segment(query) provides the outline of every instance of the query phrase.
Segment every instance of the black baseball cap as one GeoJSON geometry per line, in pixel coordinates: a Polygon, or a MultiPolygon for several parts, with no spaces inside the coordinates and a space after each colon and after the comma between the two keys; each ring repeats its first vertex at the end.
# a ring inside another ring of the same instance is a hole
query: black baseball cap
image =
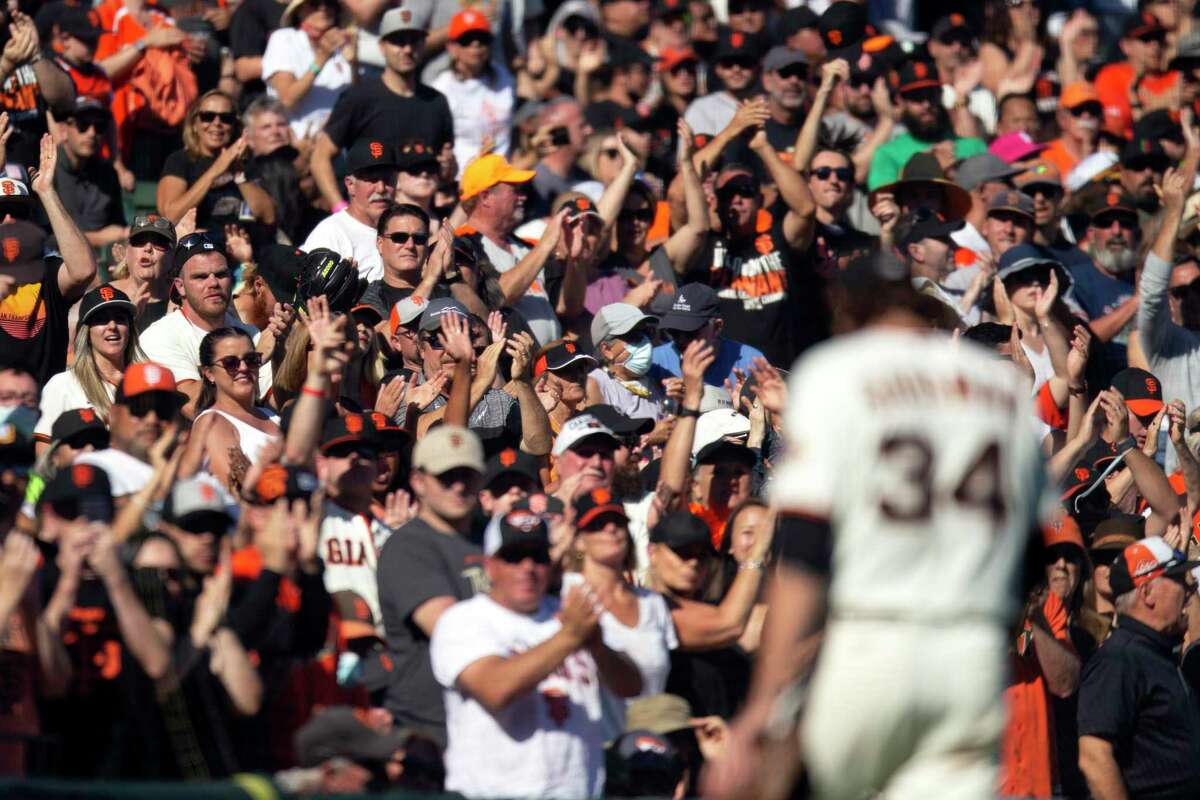
{"type": "Polygon", "coordinates": [[[902,93],[932,88],[940,88],[942,84],[935,65],[927,61],[915,59],[910,59],[889,74],[889,84],[892,90],[897,93],[902,93]]]}
{"type": "Polygon", "coordinates": [[[414,441],[413,436],[404,428],[397,424],[390,418],[381,412],[373,411],[368,414],[375,430],[375,440],[381,451],[390,452],[398,452],[414,441]]]}
{"type": "Polygon", "coordinates": [[[757,463],[757,457],[753,450],[744,445],[723,439],[719,439],[706,445],[697,452],[695,459],[697,464],[712,464],[733,462],[742,463],[752,469],[757,463]]]}
{"type": "Polygon", "coordinates": [[[507,447],[490,456],[485,463],[484,479],[482,488],[488,488],[498,479],[508,474],[514,474],[526,477],[537,487],[541,487],[540,467],[543,460],[517,448],[507,447]]]}
{"type": "Polygon", "coordinates": [[[827,50],[832,51],[850,47],[859,43],[874,32],[868,21],[868,14],[866,6],[858,3],[841,0],[830,5],[822,14],[818,22],[818,28],[827,50]]]}
{"type": "Polygon", "coordinates": [[[653,419],[648,417],[631,417],[608,404],[589,405],[584,412],[592,417],[619,437],[643,435],[653,430],[655,423],[653,419]]]}
{"type": "Polygon", "coordinates": [[[350,443],[359,443],[374,447],[378,446],[375,427],[370,417],[357,413],[353,413],[342,416],[335,416],[326,420],[322,430],[320,448],[322,452],[341,444],[350,443]]]}
{"type": "Polygon", "coordinates": [[[156,214],[139,214],[134,217],[129,233],[129,240],[142,233],[152,233],[167,242],[169,247],[175,247],[177,240],[177,236],[174,224],[168,219],[156,214]]]}
{"type": "Polygon", "coordinates": [[[925,239],[949,239],[951,234],[963,228],[966,223],[962,220],[947,220],[941,215],[926,208],[917,208],[901,216],[896,225],[895,242],[900,245],[905,245],[919,242],[925,239]]]}
{"type": "Polygon", "coordinates": [[[582,529],[603,514],[615,514],[627,521],[628,517],[622,504],[615,499],[610,490],[603,488],[597,488],[576,498],[572,504],[576,514],[575,527],[582,529]]]}
{"type": "Polygon", "coordinates": [[[1133,132],[1135,140],[1144,139],[1153,141],[1166,140],[1180,144],[1184,143],[1183,129],[1177,112],[1165,109],[1160,109],[1144,114],[1134,125],[1133,132]]]}
{"type": "Polygon", "coordinates": [[[534,362],[534,376],[539,376],[546,371],[554,372],[580,362],[592,368],[596,367],[598,363],[594,357],[582,351],[575,342],[567,340],[550,348],[534,362]]]}
{"type": "Polygon", "coordinates": [[[268,465],[264,468],[258,480],[249,493],[254,503],[261,505],[270,504],[280,499],[309,499],[319,486],[319,482],[315,474],[302,465],[286,465],[277,462],[268,465]]]}
{"type": "Polygon", "coordinates": [[[762,34],[751,34],[726,28],[722,28],[719,33],[717,43],[712,57],[715,64],[726,60],[741,61],[755,68],[759,66],[762,56],[770,46],[770,41],[762,34]]]}
{"type": "Polygon", "coordinates": [[[111,522],[114,512],[111,483],[104,469],[90,464],[75,464],[61,470],[48,482],[38,502],[50,504],[59,515],[67,519],[75,519],[81,516],[92,522],[111,522]]]}
{"type": "Polygon", "coordinates": [[[126,311],[132,320],[136,313],[136,307],[125,293],[111,284],[103,284],[87,292],[80,302],[78,324],[83,326],[90,316],[102,309],[120,309],[126,311]]]}
{"type": "Polygon", "coordinates": [[[1111,387],[1121,393],[1129,410],[1141,420],[1150,420],[1164,407],[1161,383],[1152,373],[1138,368],[1130,367],[1119,372],[1112,378],[1111,387]]]}
{"type": "Polygon", "coordinates": [[[1135,137],[1125,145],[1122,155],[1122,166],[1135,170],[1139,170],[1149,167],[1157,171],[1165,171],[1173,161],[1162,147],[1158,139],[1142,138],[1135,137]]]}
{"type": "Polygon", "coordinates": [[[938,42],[969,41],[974,38],[974,33],[964,15],[957,12],[953,12],[938,19],[931,28],[930,37],[938,42]]]}
{"type": "Polygon", "coordinates": [[[712,541],[710,531],[704,521],[693,514],[683,511],[676,511],[664,516],[650,532],[649,541],[653,543],[665,544],[673,550],[681,550],[700,545],[705,545],[712,550],[712,541]]]}
{"type": "Polygon", "coordinates": [[[400,171],[412,171],[415,167],[423,165],[431,166],[436,174],[439,167],[437,155],[433,148],[425,142],[413,140],[401,144],[397,149],[397,154],[395,165],[400,171]]]}
{"type": "Polygon", "coordinates": [[[90,45],[96,44],[103,34],[96,12],[76,6],[64,6],[58,11],[56,22],[61,32],[74,37],[90,45]]]}
{"type": "Polygon", "coordinates": [[[1085,206],[1086,215],[1091,220],[1108,213],[1121,213],[1131,216],[1136,219],[1138,214],[1135,199],[1117,184],[1108,186],[1108,190],[1094,193],[1085,206]]]}
{"type": "Polygon", "coordinates": [[[714,290],[705,284],[689,283],[680,287],[676,294],[669,311],[662,316],[658,326],[660,330],[672,330],[691,333],[698,330],[718,315],[719,308],[717,296],[714,290]]]}
{"type": "Polygon", "coordinates": [[[783,40],[787,39],[803,30],[810,29],[819,29],[819,16],[807,6],[801,6],[789,9],[780,16],[777,26],[783,40]]]}
{"type": "Polygon", "coordinates": [[[347,152],[345,162],[346,173],[352,175],[360,171],[374,167],[397,167],[397,160],[394,147],[377,139],[364,139],[359,140],[352,145],[347,152]]]}
{"type": "Polygon", "coordinates": [[[492,526],[485,535],[484,548],[485,554],[490,556],[504,554],[531,552],[538,553],[547,553],[550,547],[549,533],[547,525],[540,515],[529,510],[515,509],[502,516],[497,526],[492,526]]]}
{"type": "Polygon", "coordinates": [[[255,270],[271,290],[277,303],[294,303],[301,274],[306,256],[305,252],[295,247],[272,243],[260,250],[255,270]]]}
{"type": "Polygon", "coordinates": [[[50,436],[53,441],[65,441],[81,435],[86,434],[107,440],[109,436],[107,427],[92,408],[80,408],[63,411],[52,424],[50,436]]]}

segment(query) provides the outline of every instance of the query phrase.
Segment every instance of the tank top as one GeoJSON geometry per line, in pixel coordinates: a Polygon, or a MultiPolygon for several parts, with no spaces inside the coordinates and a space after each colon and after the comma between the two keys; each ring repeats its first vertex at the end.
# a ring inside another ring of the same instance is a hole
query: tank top
{"type": "MultiPolygon", "coordinates": [[[[206,415],[214,413],[224,418],[233,426],[238,436],[241,451],[251,463],[255,462],[261,450],[275,437],[256,428],[238,419],[227,413],[214,408],[209,408],[197,415],[195,423],[206,415]]],[[[257,411],[266,415],[268,420],[278,425],[279,417],[270,408],[256,407],[257,411]]],[[[207,469],[208,459],[206,455],[202,469],[207,469]]]]}

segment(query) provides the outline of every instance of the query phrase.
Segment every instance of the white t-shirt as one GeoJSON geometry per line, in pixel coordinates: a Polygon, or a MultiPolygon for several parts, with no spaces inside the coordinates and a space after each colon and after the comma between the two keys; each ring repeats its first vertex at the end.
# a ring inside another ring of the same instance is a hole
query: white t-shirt
{"type": "MultiPolygon", "coordinates": [[[[199,381],[199,350],[201,342],[208,332],[193,324],[180,309],[168,314],[152,324],[141,334],[140,343],[148,361],[162,365],[170,369],[177,383],[190,380],[199,381]]],[[[259,330],[253,326],[243,322],[231,313],[227,313],[224,324],[245,331],[256,344],[259,337],[259,330]]],[[[271,364],[265,361],[259,372],[259,394],[264,397],[271,387],[273,380],[271,364]]]]}
{"type": "MultiPolygon", "coordinates": [[[[294,135],[299,138],[322,127],[341,92],[352,84],[353,69],[339,51],[326,61],[309,90],[294,108],[289,111],[290,126],[294,135]]],[[[262,80],[268,84],[268,94],[272,97],[279,97],[270,84],[270,78],[277,73],[289,73],[300,80],[315,63],[315,55],[308,35],[297,28],[287,27],[275,30],[270,36],[262,58],[262,80]]]]}
{"type": "Polygon", "coordinates": [[[307,253],[316,248],[327,248],[346,258],[356,261],[360,275],[370,281],[381,280],[384,273],[381,255],[377,246],[377,233],[375,228],[360,222],[350,215],[347,208],[325,218],[313,229],[301,248],[307,253]]]}
{"type": "MultiPolygon", "coordinates": [[[[611,649],[629,657],[639,669],[642,679],[642,691],[639,698],[664,693],[670,669],[670,651],[678,647],[678,641],[670,611],[662,594],[643,588],[633,588],[638,605],[638,620],[636,626],[631,628],[623,624],[607,610],[601,615],[600,620],[603,641],[611,649]]],[[[616,739],[625,730],[625,708],[629,701],[604,689],[602,697],[606,728],[605,740],[616,739]]],[[[564,573],[562,581],[562,592],[564,597],[569,587],[582,583],[583,579],[579,573],[564,573]]]]}
{"type": "MultiPolygon", "coordinates": [[[[41,415],[34,429],[35,436],[45,441],[50,441],[51,428],[60,415],[69,410],[93,407],[83,390],[74,372],[68,370],[53,375],[46,383],[42,391],[40,407],[41,415]]],[[[115,387],[105,382],[104,387],[110,401],[114,398],[115,387]]]]}
{"type": "Polygon", "coordinates": [[[556,616],[560,605],[557,598],[545,598],[535,615],[519,614],[496,603],[487,595],[479,595],[450,607],[438,620],[431,639],[430,656],[434,677],[444,688],[448,744],[445,754],[446,792],[459,792],[470,798],[558,798],[566,800],[600,797],[604,779],[604,741],[598,668],[586,649],[573,653],[533,690],[519,697],[495,716],[471,696],[460,693],[455,681],[468,666],[488,656],[508,657],[527,651],[550,638],[562,628],[556,616]]]}
{"type": "Polygon", "coordinates": [[[473,78],[463,80],[451,69],[441,73],[431,85],[446,96],[453,117],[455,138],[454,149],[460,177],[467,164],[479,154],[485,136],[491,136],[494,142],[494,152],[507,156],[511,146],[510,128],[515,98],[515,83],[511,74],[504,67],[494,67],[494,74],[484,80],[473,78]]]}
{"type": "MultiPolygon", "coordinates": [[[[513,304],[527,322],[539,345],[543,346],[562,337],[562,328],[552,306],[546,289],[544,271],[540,271],[524,295],[513,304]]],[[[485,236],[481,236],[481,240],[484,250],[490,261],[499,273],[504,273],[510,270],[526,255],[530,252],[530,248],[518,242],[510,241],[508,251],[485,236]]]]}
{"type": "Polygon", "coordinates": [[[154,471],[150,465],[120,450],[109,448],[104,450],[88,452],[77,456],[73,463],[89,464],[104,469],[110,481],[113,497],[119,497],[139,492],[153,477],[154,471]]]}
{"type": "Polygon", "coordinates": [[[773,503],[783,512],[829,520],[834,534],[829,606],[831,615],[900,617],[932,623],[982,617],[1007,621],[1015,606],[1016,577],[1031,526],[1038,521],[1045,481],[1040,452],[1028,424],[1032,404],[1026,384],[1011,367],[998,363],[992,353],[970,342],[953,342],[942,334],[876,329],[844,336],[812,348],[797,362],[789,383],[789,400],[784,422],[789,444],[771,487],[773,503]]]}
{"type": "Polygon", "coordinates": [[[325,504],[325,513],[319,529],[318,553],[324,564],[323,574],[326,591],[331,595],[340,591],[354,592],[368,605],[379,636],[384,635],[376,575],[379,551],[391,533],[390,529],[375,520],[353,513],[330,501],[325,504]]]}

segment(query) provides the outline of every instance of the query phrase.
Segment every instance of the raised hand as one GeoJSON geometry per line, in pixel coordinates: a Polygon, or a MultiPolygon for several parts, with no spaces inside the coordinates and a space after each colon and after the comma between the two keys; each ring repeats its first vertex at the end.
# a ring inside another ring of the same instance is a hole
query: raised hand
{"type": "Polygon", "coordinates": [[[648,278],[637,286],[629,290],[621,302],[641,308],[645,308],[653,301],[664,285],[664,281],[656,278],[648,278]]]}
{"type": "MultiPolygon", "coordinates": [[[[233,576],[230,539],[226,537],[221,540],[218,566],[213,574],[204,578],[202,589],[195,602],[190,636],[194,645],[203,647],[224,619],[231,598],[233,576]]],[[[268,567],[264,557],[264,566],[268,567]]]]}
{"type": "Polygon", "coordinates": [[[49,195],[55,192],[53,180],[56,168],[58,151],[51,135],[47,133],[42,136],[40,142],[39,165],[34,176],[31,187],[34,192],[40,195],[49,195]]]}
{"type": "Polygon", "coordinates": [[[1059,284],[1056,270],[1051,269],[1050,274],[1050,278],[1047,287],[1039,292],[1035,307],[1035,311],[1036,317],[1040,320],[1048,320],[1055,301],[1057,299],[1059,290],[1059,284]]]}
{"type": "Polygon", "coordinates": [[[1146,437],[1142,449],[1143,453],[1152,458],[1157,451],[1159,431],[1164,421],[1169,422],[1167,415],[1167,407],[1163,406],[1155,416],[1146,430],[1146,437]]]}
{"type": "Polygon", "coordinates": [[[195,232],[196,228],[196,222],[198,210],[195,205],[183,215],[175,227],[177,239],[180,239],[195,232]]]}
{"type": "Polygon", "coordinates": [[[550,382],[547,376],[548,373],[543,373],[534,386],[535,393],[547,413],[551,412],[561,403],[561,390],[557,385],[550,382]]]}
{"type": "Polygon", "coordinates": [[[1165,407],[1168,415],[1169,425],[1169,435],[1173,444],[1179,447],[1186,446],[1187,414],[1183,400],[1175,399],[1165,407]]]}
{"type": "Polygon", "coordinates": [[[678,163],[681,164],[691,160],[695,152],[695,138],[694,133],[691,128],[685,120],[683,116],[680,116],[677,122],[677,155],[678,163]]]}
{"type": "Polygon", "coordinates": [[[1187,198],[1191,190],[1190,180],[1183,170],[1170,166],[1164,174],[1161,189],[1158,189],[1165,212],[1176,216],[1182,212],[1187,198]]]}
{"type": "Polygon", "coordinates": [[[434,238],[434,243],[422,268],[422,281],[432,278],[436,281],[441,281],[452,263],[453,257],[453,233],[449,225],[442,225],[434,238]]]}
{"type": "Polygon", "coordinates": [[[394,419],[400,407],[407,388],[407,383],[403,377],[397,376],[389,383],[381,387],[374,405],[374,410],[382,414],[389,419],[394,419]]]}
{"type": "Polygon", "coordinates": [[[450,378],[443,372],[439,371],[427,381],[419,386],[412,388],[406,393],[405,402],[411,405],[415,405],[418,410],[423,410],[439,396],[450,378]]]}
{"type": "Polygon", "coordinates": [[[301,317],[307,329],[312,349],[309,358],[309,368],[325,375],[339,371],[348,361],[350,357],[343,351],[346,340],[345,330],[348,317],[345,315],[335,316],[331,314],[326,298],[322,295],[310,299],[301,317]]]}
{"type": "Polygon", "coordinates": [[[507,325],[503,315],[499,310],[494,310],[489,313],[487,320],[487,325],[490,335],[491,342],[503,341],[507,336],[507,325]]]}
{"type": "Polygon", "coordinates": [[[527,372],[533,360],[533,354],[536,347],[536,342],[528,332],[520,332],[507,339],[505,350],[512,360],[510,375],[512,381],[521,381],[527,379],[527,372]]]}
{"type": "Polygon", "coordinates": [[[1073,386],[1078,386],[1082,384],[1088,360],[1092,335],[1084,325],[1076,325],[1073,334],[1067,360],[1067,376],[1069,383],[1073,386]]]}
{"type": "Polygon", "coordinates": [[[473,363],[475,359],[475,353],[471,340],[469,323],[466,317],[456,313],[446,313],[441,316],[441,330],[438,334],[438,338],[445,352],[457,362],[473,363]]]}
{"type": "Polygon", "coordinates": [[[249,236],[241,226],[234,224],[226,224],[224,228],[226,253],[237,263],[248,263],[253,261],[253,251],[249,236]]]}
{"type": "Polygon", "coordinates": [[[770,110],[765,98],[757,97],[743,101],[736,111],[730,126],[734,133],[738,134],[751,128],[762,127],[770,117],[770,110]]]}
{"type": "Polygon", "coordinates": [[[786,407],[788,397],[786,383],[778,370],[762,357],[756,357],[753,361],[751,367],[751,373],[757,385],[757,396],[766,410],[774,414],[782,414],[786,407]]]}
{"type": "Polygon", "coordinates": [[[1107,421],[1107,439],[1115,443],[1123,440],[1129,436],[1128,412],[1124,397],[1120,392],[1114,389],[1108,389],[1100,393],[1100,402],[1107,421]]]}
{"type": "Polygon", "coordinates": [[[568,634],[578,647],[585,645],[596,633],[603,608],[590,585],[585,582],[571,587],[563,600],[559,614],[563,632],[568,634]]]}
{"type": "Polygon", "coordinates": [[[418,506],[409,493],[401,488],[386,495],[383,519],[383,523],[388,527],[394,529],[400,528],[416,516],[418,506]]]}
{"type": "Polygon", "coordinates": [[[849,81],[850,69],[848,62],[844,59],[838,58],[824,63],[821,67],[821,88],[828,90],[832,88],[839,80],[843,82],[849,81]]]}
{"type": "Polygon", "coordinates": [[[9,532],[5,539],[0,557],[0,583],[7,587],[26,587],[37,568],[40,558],[38,550],[33,538],[14,529],[9,532]]]}
{"type": "Polygon", "coordinates": [[[640,160],[627,143],[624,136],[621,132],[617,132],[615,136],[617,143],[617,147],[621,157],[622,169],[637,169],[640,165],[640,160]]]}
{"type": "Polygon", "coordinates": [[[239,162],[248,147],[248,140],[244,132],[240,137],[224,149],[216,158],[216,163],[220,165],[222,172],[228,171],[233,168],[235,164],[239,162]]]}
{"type": "Polygon", "coordinates": [[[686,394],[689,389],[693,391],[702,390],[705,371],[714,363],[716,355],[712,347],[705,340],[697,339],[689,343],[681,357],[681,371],[686,394]]]}

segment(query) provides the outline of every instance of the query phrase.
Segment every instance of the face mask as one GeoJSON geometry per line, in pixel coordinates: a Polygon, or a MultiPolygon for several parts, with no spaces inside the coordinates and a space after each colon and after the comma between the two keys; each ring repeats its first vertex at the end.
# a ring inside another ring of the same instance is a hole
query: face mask
{"type": "Polygon", "coordinates": [[[637,343],[626,343],[626,351],[629,357],[620,365],[636,376],[641,377],[647,373],[652,363],[652,345],[648,338],[642,338],[637,343]]]}

